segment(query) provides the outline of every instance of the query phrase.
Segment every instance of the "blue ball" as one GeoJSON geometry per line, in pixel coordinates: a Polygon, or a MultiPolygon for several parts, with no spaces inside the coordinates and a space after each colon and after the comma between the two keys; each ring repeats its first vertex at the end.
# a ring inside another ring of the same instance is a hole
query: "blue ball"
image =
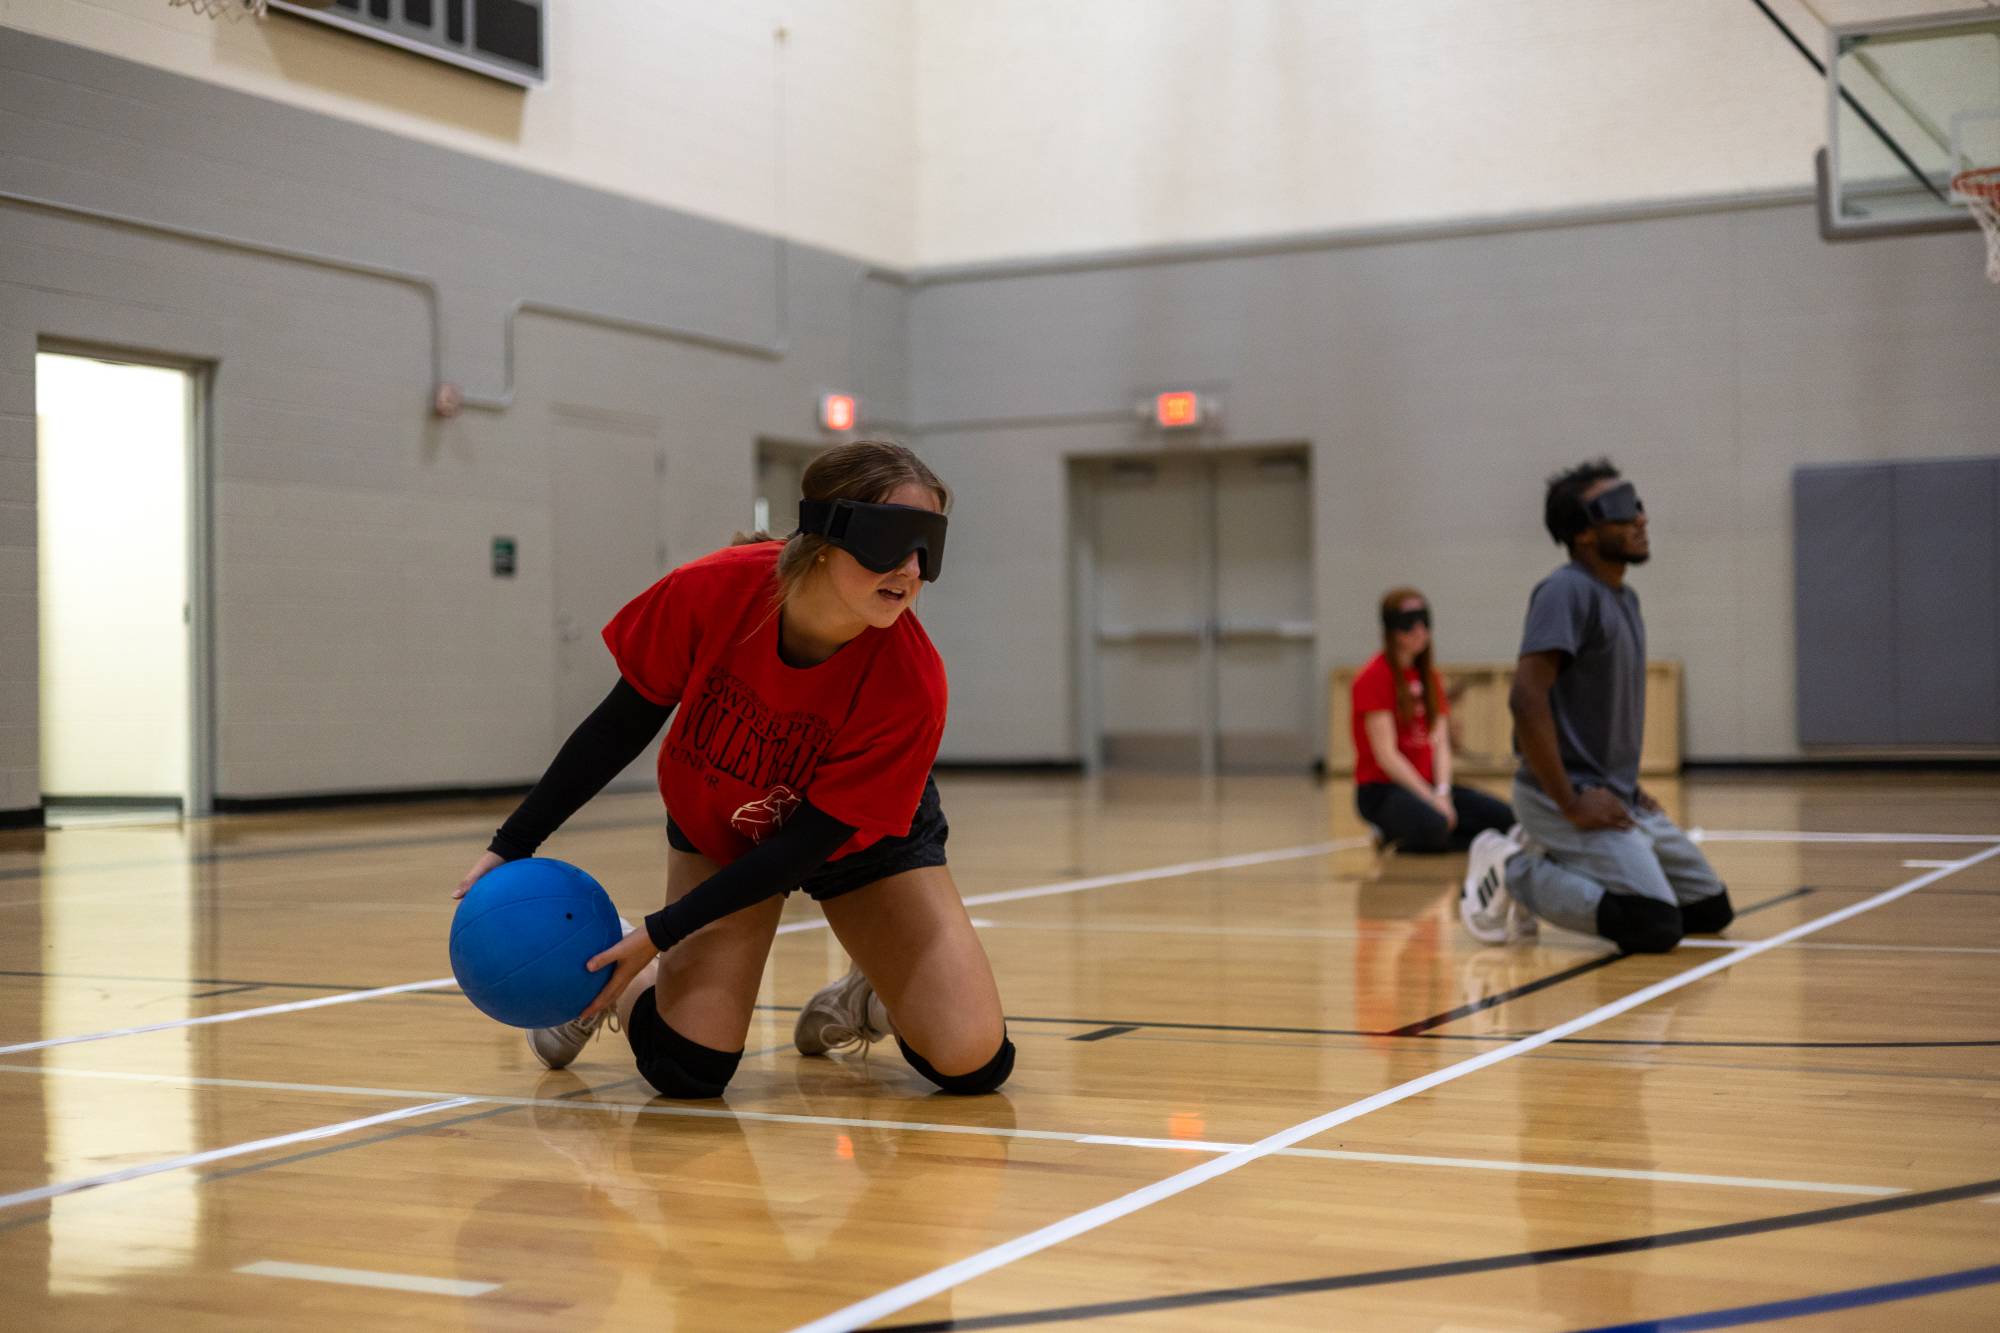
{"type": "Polygon", "coordinates": [[[550,1028],[576,1019],[607,983],[611,970],[593,973],[585,969],[589,959],[618,943],[623,934],[613,902],[592,877],[576,867],[555,859],[529,858],[503,864],[484,874],[460,901],[450,930],[449,951],[453,972],[466,997],[487,1016],[519,1028],[550,1028]]]}

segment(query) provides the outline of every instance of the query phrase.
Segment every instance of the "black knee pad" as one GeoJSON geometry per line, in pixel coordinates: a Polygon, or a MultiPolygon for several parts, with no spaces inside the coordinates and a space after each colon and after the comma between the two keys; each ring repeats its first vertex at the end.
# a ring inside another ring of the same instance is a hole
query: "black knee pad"
{"type": "Polygon", "coordinates": [[[907,1062],[918,1072],[945,1092],[957,1095],[978,1095],[993,1092],[1002,1085],[1011,1074],[1015,1060],[1015,1046],[1003,1033],[1002,1043],[994,1056],[977,1070],[957,1075],[942,1074],[898,1036],[898,1043],[907,1062]]]}
{"type": "Polygon", "coordinates": [[[626,1032],[640,1072],[661,1096],[680,1099],[707,1099],[721,1096],[742,1059],[743,1051],[724,1051],[706,1047],[675,1031],[658,1013],[654,988],[648,988],[635,1003],[626,1032]]]}
{"type": "Polygon", "coordinates": [[[1733,921],[1735,913],[1726,890],[1714,896],[1681,905],[1682,928],[1688,933],[1714,933],[1723,930],[1733,921]]]}
{"type": "Polygon", "coordinates": [[[1676,947],[1682,938],[1683,920],[1681,911],[1675,905],[1640,896],[1607,892],[1599,904],[1596,917],[1597,933],[1628,953],[1664,953],[1676,947]]]}

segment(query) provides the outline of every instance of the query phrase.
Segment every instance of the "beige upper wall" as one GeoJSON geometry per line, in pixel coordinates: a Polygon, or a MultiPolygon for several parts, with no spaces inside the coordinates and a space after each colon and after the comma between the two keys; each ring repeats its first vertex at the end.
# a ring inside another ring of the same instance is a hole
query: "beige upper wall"
{"type": "Polygon", "coordinates": [[[203,18],[163,0],[0,0],[1,24],[632,197],[893,265],[914,261],[913,0],[788,0],[783,4],[681,0],[563,0],[548,6],[551,81],[527,91],[289,15],[238,23],[203,18]]]}
{"type": "MultiPolygon", "coordinates": [[[[932,264],[1568,209],[1808,186],[1825,122],[1824,83],[1748,0],[1136,0],[1014,0],[980,6],[939,1],[918,8],[918,253],[932,264]]],[[[1961,7],[1890,0],[1772,0],[1775,10],[1816,50],[1829,22],[1961,7]]]]}

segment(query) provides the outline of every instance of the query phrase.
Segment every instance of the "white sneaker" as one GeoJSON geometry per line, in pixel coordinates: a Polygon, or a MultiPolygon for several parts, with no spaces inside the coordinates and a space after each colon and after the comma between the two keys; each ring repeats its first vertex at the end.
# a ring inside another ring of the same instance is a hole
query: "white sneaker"
{"type": "Polygon", "coordinates": [[[614,1012],[608,1011],[591,1020],[578,1019],[552,1028],[527,1030],[527,1040],[531,1050],[538,1060],[549,1070],[563,1070],[580,1054],[584,1047],[599,1030],[607,1027],[614,1031],[623,1031],[614,1012]]]}
{"type": "Polygon", "coordinates": [[[799,1053],[810,1056],[867,1047],[889,1035],[890,1025],[887,1010],[857,966],[843,977],[817,991],[802,1009],[795,1025],[794,1041],[799,1053]]]}
{"type": "Polygon", "coordinates": [[[1534,918],[1515,902],[1505,887],[1506,863],[1524,849],[1520,840],[1489,829],[1475,836],[1469,851],[1468,872],[1462,886],[1459,903],[1461,919],[1472,937],[1486,944],[1503,944],[1535,933],[1534,918]]]}
{"type": "MultiPolygon", "coordinates": [[[[623,1031],[614,1011],[609,1010],[586,1022],[582,1017],[552,1028],[527,1030],[527,1041],[532,1053],[549,1070],[560,1070],[566,1068],[600,1029],[607,1026],[614,1032],[623,1031]]],[[[633,925],[621,916],[618,920],[623,934],[631,934],[633,925]]]]}

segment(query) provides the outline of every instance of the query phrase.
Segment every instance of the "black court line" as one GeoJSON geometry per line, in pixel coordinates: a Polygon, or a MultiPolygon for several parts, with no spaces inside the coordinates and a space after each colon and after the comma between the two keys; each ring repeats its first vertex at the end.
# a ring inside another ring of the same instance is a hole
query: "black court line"
{"type": "Polygon", "coordinates": [[[1747,1221],[1546,1249],[1389,1269],[1057,1307],[969,1318],[870,1326],[878,1333],[929,1333],[1015,1327],[1227,1304],[1517,1269],[1661,1249],[1802,1228],[1976,1198],[2000,1190],[2000,1178],[1980,1182],[1747,1221]]]}
{"type": "Polygon", "coordinates": [[[1628,955],[1615,952],[1591,959],[1567,969],[1458,1007],[1376,1035],[1395,1037],[1413,1037],[1465,1017],[1554,986],[1617,962],[1628,955]]]}
{"type": "MultiPolygon", "coordinates": [[[[350,852],[443,845],[459,843],[469,846],[479,841],[478,833],[412,835],[404,837],[306,844],[283,847],[201,851],[177,858],[163,858],[66,866],[53,873],[38,865],[0,869],[0,882],[41,878],[64,880],[74,876],[133,870],[316,856],[350,852]]],[[[658,828],[664,837],[664,810],[658,816],[639,820],[613,820],[565,825],[564,832],[575,833],[658,828]]]]}
{"type": "MultiPolygon", "coordinates": [[[[1182,1021],[1006,1015],[1006,1022],[1107,1029],[1106,1037],[1144,1029],[1274,1036],[1333,1037],[1384,1039],[1399,1036],[1399,1032],[1359,1029],[1204,1023],[1182,1021]]],[[[1671,1038],[1632,1038],[1566,1037],[1551,1044],[1766,1049],[1908,1049],[1997,1047],[2000,1039],[1853,1041],[1790,1041],[1671,1038]]],[[[44,978],[61,980],[150,982],[169,985],[234,985],[246,987],[339,991],[373,990],[392,983],[316,983],[206,978],[143,977],[0,970],[0,977],[44,978]]],[[[1454,1033],[1423,1031],[1402,1039],[1471,1042],[1510,1042],[1532,1034],[1523,1032],[1454,1033]]],[[[378,1001],[463,999],[462,992],[453,986],[381,996],[378,1001]]],[[[755,1011],[796,1014],[798,1005],[756,1004],[755,1011]]]]}
{"type": "MultiPolygon", "coordinates": [[[[1748,1048],[1761,1049],[1914,1049],[2000,1046],[2000,1039],[1860,1041],[1796,1041],[1669,1038],[1616,1038],[1560,1037],[1551,1045],[1585,1045],[1748,1048]]],[[[1201,1023],[1175,1021],[1007,1015],[1005,1020],[1011,1023],[1207,1032],[1241,1033],[1254,1035],[1383,1038],[1394,1034],[1374,1030],[1201,1023]]],[[[1433,1031],[1418,1034],[1415,1040],[1507,1043],[1519,1040],[1533,1032],[1443,1033],[1433,1031]]],[[[758,1005],[759,1010],[798,1012],[798,1006],[758,1005]]]]}
{"type": "MultiPolygon", "coordinates": [[[[1147,1028],[1174,1031],[1235,1033],[1252,1035],[1359,1038],[1475,1042],[1510,1042],[1532,1034],[1523,1032],[1457,1033],[1422,1031],[1407,1035],[1402,1031],[1269,1025],[1200,1023],[1183,1021],[1024,1015],[1005,1015],[1006,1022],[1119,1029],[1117,1034],[1147,1028]]],[[[1792,1049],[1893,1049],[2000,1047],[2000,1039],[1881,1041],[1778,1041],[1676,1038],[1634,1039],[1565,1037],[1553,1044],[1792,1049]]],[[[35,978],[80,981],[130,981],[182,986],[207,985],[326,991],[372,990],[399,982],[327,983],[219,978],[151,977],[0,969],[0,977],[35,978]]],[[[407,999],[462,999],[462,993],[454,985],[378,997],[386,1002],[407,999]]],[[[755,1011],[798,1014],[801,1005],[756,1004],[755,1011]]],[[[1593,962],[1600,966],[1621,956],[1608,955],[1593,962]]],[[[1538,984],[1549,985],[1565,976],[1558,973],[1538,984]]]]}
{"type": "Polygon", "coordinates": [[[1067,1040],[1079,1042],[1095,1042],[1139,1030],[1138,1025],[1113,1025],[1072,1036],[1067,1040]]]}
{"type": "Polygon", "coordinates": [[[204,999],[236,994],[262,989],[260,983],[248,983],[215,990],[190,994],[188,999],[204,999]]]}
{"type": "MultiPolygon", "coordinates": [[[[1920,1041],[1781,1041],[1671,1038],[1649,1039],[1566,1037],[1557,1039],[1552,1045],[1619,1045],[1705,1048],[1710,1047],[1774,1049],[1914,1049],[2000,1046],[2000,1039],[1920,1041]]],[[[1381,1039],[1394,1034],[1374,1030],[1203,1023],[1131,1019],[1006,1015],[1006,1022],[1094,1028],[1110,1027],[1283,1036],[1319,1036],[1381,1039]]],[[[1431,1031],[1418,1034],[1412,1041],[1514,1042],[1533,1033],[1444,1033],[1431,1031]]],[[[756,1011],[798,1013],[800,1005],[757,1004],[756,1011]]]]}
{"type": "Polygon", "coordinates": [[[1814,886],[1803,886],[1797,889],[1737,909],[1734,915],[1738,918],[1762,911],[1768,908],[1809,895],[1817,891],[1814,886]]]}

